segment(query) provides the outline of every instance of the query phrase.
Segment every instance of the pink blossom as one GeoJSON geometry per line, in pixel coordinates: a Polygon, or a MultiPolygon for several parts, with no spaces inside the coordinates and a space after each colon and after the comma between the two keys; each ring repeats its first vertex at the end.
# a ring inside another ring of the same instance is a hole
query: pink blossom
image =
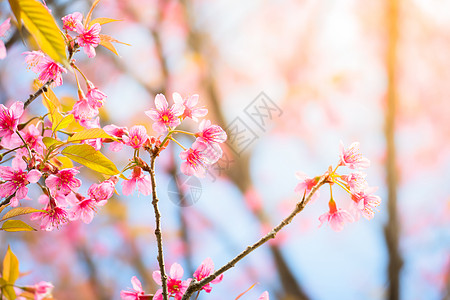
{"type": "Polygon", "coordinates": [[[146,196],[151,194],[152,192],[151,182],[150,177],[149,175],[145,175],[140,167],[135,167],[133,170],[131,179],[123,182],[122,185],[123,185],[122,192],[124,195],[128,195],[132,194],[137,184],[138,190],[141,193],[146,196]]]}
{"type": "Polygon", "coordinates": [[[104,205],[109,198],[111,198],[115,190],[115,185],[118,181],[118,177],[113,176],[109,179],[104,181],[99,184],[94,183],[90,186],[88,190],[88,194],[91,198],[96,200],[97,201],[97,205],[102,206],[104,205]]]}
{"type": "Polygon", "coordinates": [[[93,58],[96,54],[94,49],[99,45],[100,41],[100,35],[101,28],[100,24],[96,23],[92,25],[88,30],[80,23],[75,24],[75,31],[80,35],[76,39],[79,45],[82,47],[89,58],[93,58]]]}
{"type": "Polygon", "coordinates": [[[320,223],[319,227],[323,225],[323,223],[327,221],[332,229],[337,232],[342,230],[344,226],[344,222],[353,222],[354,220],[350,213],[349,213],[345,210],[336,208],[336,203],[332,200],[330,200],[329,205],[329,212],[322,214],[319,218],[320,223]]]}
{"type": "Polygon", "coordinates": [[[201,141],[207,143],[223,143],[225,142],[227,138],[227,134],[226,133],[220,126],[211,124],[211,121],[207,120],[202,120],[200,124],[199,123],[199,128],[200,132],[196,133],[196,135],[199,139],[201,141]]]}
{"type": "Polygon", "coordinates": [[[133,288],[128,291],[122,290],[120,294],[122,300],[142,300],[147,298],[150,299],[150,295],[146,295],[142,287],[141,283],[136,276],[131,277],[131,281],[133,288]]]}
{"type": "MultiPolygon", "coordinates": [[[[4,36],[6,32],[10,27],[10,18],[8,18],[1,24],[0,25],[0,37],[4,36]]],[[[6,48],[4,42],[0,40],[0,59],[4,59],[6,56],[6,48]]]]}
{"type": "Polygon", "coordinates": [[[82,15],[80,12],[75,12],[71,14],[69,14],[67,15],[62,18],[63,24],[63,29],[73,31],[75,31],[77,24],[81,24],[83,16],[82,15]]]}
{"type": "Polygon", "coordinates": [[[56,175],[50,175],[45,181],[46,185],[50,190],[54,191],[59,190],[66,195],[73,191],[76,192],[81,185],[81,180],[74,176],[79,173],[78,168],[68,168],[60,170],[56,175]]]}
{"type": "Polygon", "coordinates": [[[88,91],[86,95],[87,100],[90,106],[94,108],[98,109],[102,107],[106,98],[106,94],[101,91],[92,84],[92,82],[88,81],[88,91]]]}
{"type": "Polygon", "coordinates": [[[136,125],[136,126],[131,127],[129,131],[129,135],[123,135],[123,140],[125,144],[134,148],[137,149],[141,148],[144,145],[148,138],[146,129],[144,126],[140,125],[136,125]]]}
{"type": "Polygon", "coordinates": [[[18,123],[19,125],[19,120],[23,113],[24,109],[24,102],[17,101],[10,106],[10,108],[6,108],[3,104],[0,104],[0,137],[2,137],[1,143],[3,147],[9,146],[13,140],[13,135],[17,129],[18,123]]]}
{"type": "MultiPolygon", "coordinates": [[[[316,185],[318,181],[317,177],[312,178],[308,178],[306,174],[302,172],[297,172],[296,175],[297,179],[301,180],[300,181],[297,185],[294,191],[302,196],[305,195],[305,197],[311,192],[312,188],[316,185]]],[[[319,197],[319,191],[317,190],[312,197],[310,201],[313,201],[319,197]]]]}
{"type": "Polygon", "coordinates": [[[85,94],[79,94],[79,99],[74,105],[71,112],[70,113],[74,115],[75,119],[79,121],[84,121],[89,120],[95,117],[99,113],[97,108],[93,107],[89,104],[88,99],[83,95],[85,94]]]}
{"type": "MultiPolygon", "coordinates": [[[[193,274],[194,278],[198,281],[200,281],[205,278],[214,273],[214,264],[211,258],[206,258],[193,274]]],[[[221,282],[223,278],[223,274],[221,274],[213,280],[212,279],[211,283],[216,284],[221,282]]],[[[209,293],[211,292],[212,288],[209,283],[202,287],[202,289],[209,293]]]]}
{"type": "Polygon", "coordinates": [[[183,99],[179,93],[173,93],[173,99],[176,104],[180,104],[184,106],[184,111],[181,117],[183,119],[187,117],[188,117],[197,122],[198,122],[198,118],[206,116],[208,112],[207,108],[201,107],[194,107],[198,104],[199,95],[196,94],[189,97],[184,100],[183,99]]]}
{"type": "MultiPolygon", "coordinates": [[[[51,194],[52,200],[57,206],[62,207],[66,207],[76,202],[76,200],[71,200],[75,197],[71,197],[72,194],[66,195],[59,191],[54,191],[52,195],[51,194]]],[[[48,195],[43,194],[38,198],[38,202],[44,205],[49,205],[50,201],[50,199],[48,195]]]]}
{"type": "Polygon", "coordinates": [[[82,197],[81,195],[77,195],[79,199],[79,202],[70,209],[69,216],[69,220],[73,221],[76,220],[81,219],[82,223],[89,224],[93,219],[97,209],[97,203],[94,199],[86,198],[82,197]]]}
{"type": "Polygon", "coordinates": [[[49,282],[42,281],[32,286],[27,286],[26,285],[25,290],[30,292],[34,294],[34,300],[40,300],[47,299],[47,297],[51,297],[52,291],[54,287],[50,282],[49,282]]]}
{"type": "Polygon", "coordinates": [[[258,299],[259,300],[269,300],[269,293],[266,291],[264,291],[260,296],[258,299]]]}
{"type": "Polygon", "coordinates": [[[54,80],[54,86],[59,86],[63,84],[62,77],[62,72],[66,73],[67,71],[65,68],[61,67],[50,58],[46,56],[43,52],[39,50],[40,51],[24,52],[24,54],[27,54],[25,60],[31,70],[36,73],[39,73],[38,79],[42,82],[46,82],[50,80],[54,80]]]}
{"type": "Polygon", "coordinates": [[[365,180],[366,174],[365,174],[361,172],[355,172],[348,175],[342,175],[340,178],[346,182],[349,189],[352,193],[357,193],[361,191],[362,191],[368,187],[367,181],[365,180]]]}
{"type": "Polygon", "coordinates": [[[350,210],[354,216],[356,220],[359,220],[361,214],[368,220],[372,219],[374,215],[374,209],[380,205],[381,201],[380,197],[372,194],[377,190],[376,186],[371,188],[367,188],[363,191],[356,193],[352,194],[352,199],[353,201],[350,210]]]}
{"type": "Polygon", "coordinates": [[[9,196],[14,195],[10,201],[12,207],[18,206],[20,200],[27,197],[28,189],[26,186],[30,183],[36,183],[40,178],[42,174],[37,170],[32,170],[28,172],[22,169],[20,165],[18,165],[13,162],[12,167],[6,166],[0,166],[0,176],[5,182],[0,184],[0,197],[4,198],[9,196]]]}
{"type": "MultiPolygon", "coordinates": [[[[87,129],[96,128],[100,128],[100,119],[97,115],[97,117],[93,119],[79,120],[79,124],[85,128],[87,129]]],[[[101,138],[94,138],[96,139],[91,139],[83,140],[82,142],[83,144],[87,144],[93,147],[98,151],[100,150],[103,144],[102,143],[103,139],[101,138]]]]}
{"type": "Polygon", "coordinates": [[[356,142],[352,143],[348,149],[345,149],[343,144],[341,140],[340,145],[340,160],[339,165],[346,166],[351,169],[364,168],[368,168],[370,165],[370,161],[366,158],[361,155],[359,148],[359,142],[356,142]]]}
{"type": "MultiPolygon", "coordinates": [[[[168,277],[167,283],[168,291],[169,295],[175,298],[175,300],[180,300],[187,289],[191,280],[191,279],[184,281],[181,280],[184,272],[183,268],[177,263],[173,263],[170,269],[170,274],[168,277]]],[[[161,286],[162,284],[160,271],[153,271],[153,278],[156,283],[161,286]]],[[[162,289],[159,289],[155,294],[153,300],[163,300],[162,293],[162,289]]]]}
{"type": "MultiPolygon", "coordinates": [[[[114,137],[121,139],[123,135],[129,135],[127,127],[119,127],[115,125],[111,124],[104,127],[103,128],[105,132],[114,137]]],[[[123,146],[123,142],[121,141],[115,142],[117,141],[113,141],[110,145],[110,150],[116,152],[121,150],[123,146]]]]}
{"type": "Polygon", "coordinates": [[[198,140],[196,140],[190,148],[180,153],[180,158],[185,161],[181,165],[181,170],[185,175],[190,176],[194,175],[202,178],[206,175],[206,169],[210,161],[210,154],[206,153],[207,146],[208,145],[198,140]]]}
{"type": "Polygon", "coordinates": [[[156,109],[151,109],[145,112],[146,115],[152,119],[156,123],[153,123],[153,129],[159,133],[164,133],[168,127],[172,128],[177,126],[181,123],[179,118],[183,113],[184,109],[183,105],[179,103],[175,103],[172,107],[168,108],[168,102],[163,94],[158,94],[155,98],[155,103],[156,109]]]}
{"type": "Polygon", "coordinates": [[[40,226],[41,230],[51,231],[55,228],[58,228],[60,225],[68,222],[68,212],[64,208],[56,206],[51,207],[51,206],[47,207],[46,212],[39,212],[31,214],[31,220],[41,220],[41,224],[40,226]]]}

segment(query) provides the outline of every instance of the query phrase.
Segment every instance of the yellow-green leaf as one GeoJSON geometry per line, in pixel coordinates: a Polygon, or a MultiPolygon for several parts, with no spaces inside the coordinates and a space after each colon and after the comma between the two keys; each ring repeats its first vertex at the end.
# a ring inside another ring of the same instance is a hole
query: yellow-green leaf
{"type": "Polygon", "coordinates": [[[89,22],[88,27],[89,29],[93,24],[97,23],[101,25],[113,22],[120,21],[120,20],[103,17],[101,17],[99,18],[93,19],[93,20],[89,22]]]}
{"type": "Polygon", "coordinates": [[[75,167],[73,165],[72,159],[71,161],[68,157],[61,156],[60,156],[52,158],[57,162],[53,162],[58,166],[59,169],[71,168],[75,167]]]}
{"type": "Polygon", "coordinates": [[[62,34],[50,12],[43,6],[43,4],[35,0],[16,0],[20,8],[20,18],[27,29],[34,38],[42,51],[57,62],[62,64],[69,68],[70,68],[66,55],[66,45],[62,34]]]}
{"type": "Polygon", "coordinates": [[[21,215],[37,212],[43,212],[43,210],[36,209],[31,207],[15,207],[17,208],[13,208],[6,213],[2,218],[0,221],[1,221],[14,217],[21,215]]]}
{"type": "Polygon", "coordinates": [[[14,300],[18,297],[17,296],[13,287],[14,286],[8,285],[3,287],[2,286],[1,290],[3,294],[6,298],[8,300],[14,300]]]}
{"type": "Polygon", "coordinates": [[[55,132],[66,128],[75,120],[73,115],[71,114],[69,114],[63,117],[58,111],[58,114],[55,114],[54,119],[58,119],[53,121],[57,121],[52,123],[52,131],[55,132]]]}
{"type": "Polygon", "coordinates": [[[3,260],[3,278],[6,282],[13,285],[18,278],[19,276],[19,262],[17,258],[13,252],[11,250],[9,245],[5,256],[3,260]]]}
{"type": "Polygon", "coordinates": [[[119,55],[113,44],[111,42],[103,40],[101,40],[99,44],[112,52],[118,56],[119,56],[119,55]]]}
{"type": "Polygon", "coordinates": [[[44,144],[47,148],[47,149],[51,148],[49,147],[53,145],[63,144],[63,142],[62,142],[50,137],[44,137],[43,140],[42,140],[44,144]]]}
{"type": "Polygon", "coordinates": [[[9,206],[9,202],[8,204],[1,206],[0,207],[0,213],[7,207],[9,206]]]}
{"type": "Polygon", "coordinates": [[[119,172],[115,165],[106,157],[101,153],[91,146],[86,144],[82,144],[78,145],[74,145],[66,147],[61,153],[65,156],[93,170],[103,174],[110,175],[115,175],[119,173],[119,172]]]}
{"type": "MultiPolygon", "coordinates": [[[[61,104],[59,100],[50,87],[47,87],[47,91],[43,91],[43,99],[44,104],[48,110],[50,112],[56,108],[61,109],[61,104]],[[46,103],[50,101],[50,104],[46,103]]],[[[34,91],[36,91],[41,88],[42,84],[37,78],[33,82],[33,87],[34,91]]]]}
{"type": "Polygon", "coordinates": [[[69,137],[67,141],[70,142],[80,141],[92,139],[101,138],[106,138],[116,140],[115,138],[106,133],[103,129],[99,128],[90,128],[92,129],[87,129],[83,131],[75,133],[73,136],[69,137]]]}
{"type": "Polygon", "coordinates": [[[8,232],[27,231],[35,231],[37,230],[24,222],[20,220],[8,220],[4,222],[1,228],[1,230],[7,231],[8,232]]]}

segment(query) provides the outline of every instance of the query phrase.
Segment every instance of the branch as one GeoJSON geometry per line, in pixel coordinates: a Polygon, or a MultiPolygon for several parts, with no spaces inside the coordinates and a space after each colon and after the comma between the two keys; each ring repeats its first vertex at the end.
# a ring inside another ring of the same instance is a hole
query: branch
{"type": "Polygon", "coordinates": [[[38,97],[42,94],[42,93],[47,92],[48,87],[55,81],[52,79],[43,84],[34,94],[31,94],[24,104],[24,110],[38,97]]]}
{"type": "Polygon", "coordinates": [[[146,170],[150,173],[152,188],[152,198],[153,196],[152,204],[154,208],[156,228],[155,229],[155,235],[157,240],[158,254],[157,258],[159,265],[161,276],[162,287],[162,291],[163,299],[168,300],[167,277],[165,270],[163,251],[163,246],[161,228],[161,215],[158,206],[158,202],[159,200],[156,193],[156,189],[155,166],[155,161],[157,154],[151,154],[151,161],[150,170],[146,170]]]}
{"type": "Polygon", "coordinates": [[[318,182],[311,190],[309,194],[305,197],[303,197],[302,201],[298,202],[295,208],[288,217],[285,218],[279,225],[275,227],[267,234],[260,239],[255,243],[247,248],[226,264],[212,274],[198,282],[194,280],[192,281],[182,299],[183,300],[188,300],[193,293],[200,290],[203,286],[209,283],[216,278],[222,274],[226,271],[235,266],[235,264],[241,260],[246,256],[271,239],[275,238],[276,234],[287,225],[289,224],[296,215],[302,211],[311,198],[315,193],[321,186],[329,181],[328,174],[322,176],[318,182]]]}

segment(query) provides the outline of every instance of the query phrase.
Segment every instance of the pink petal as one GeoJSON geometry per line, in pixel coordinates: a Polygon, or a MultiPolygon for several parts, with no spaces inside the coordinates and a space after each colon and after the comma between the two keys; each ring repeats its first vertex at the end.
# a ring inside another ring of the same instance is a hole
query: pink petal
{"type": "Polygon", "coordinates": [[[170,270],[170,276],[173,280],[174,279],[180,280],[182,277],[184,273],[184,271],[182,267],[177,263],[173,263],[170,270]]]}
{"type": "Polygon", "coordinates": [[[168,108],[168,103],[164,95],[162,94],[157,94],[155,98],[155,104],[156,108],[158,111],[162,111],[168,108]]]}
{"type": "Polygon", "coordinates": [[[17,190],[16,194],[16,198],[17,196],[18,200],[20,200],[26,197],[28,192],[28,188],[26,187],[21,187],[17,190]]]}
{"type": "Polygon", "coordinates": [[[163,298],[162,293],[162,289],[160,289],[154,294],[153,299],[154,300],[162,300],[163,298]]]}
{"type": "Polygon", "coordinates": [[[260,296],[258,299],[259,300],[269,300],[269,293],[266,291],[264,291],[260,296]]]}
{"type": "Polygon", "coordinates": [[[158,285],[162,286],[161,275],[160,271],[154,271],[152,275],[152,276],[154,280],[158,285]]]}
{"type": "Polygon", "coordinates": [[[122,184],[122,191],[123,195],[131,195],[133,192],[135,188],[136,184],[136,180],[135,179],[131,179],[127,181],[124,181],[122,184]]]}
{"type": "Polygon", "coordinates": [[[174,115],[177,116],[177,117],[182,115],[185,109],[184,105],[183,105],[179,103],[175,103],[172,107],[171,109],[174,115]]]}
{"type": "Polygon", "coordinates": [[[135,276],[134,276],[131,278],[131,282],[134,290],[137,291],[143,291],[141,283],[137,277],[135,276]]]}
{"type": "Polygon", "coordinates": [[[160,120],[159,119],[159,115],[161,114],[157,111],[153,109],[150,109],[150,110],[143,112],[154,121],[160,120]]]}
{"type": "Polygon", "coordinates": [[[12,112],[12,117],[15,119],[17,119],[21,117],[23,113],[24,109],[24,103],[20,101],[16,101],[16,102],[12,104],[10,108],[12,112]]]}
{"type": "Polygon", "coordinates": [[[148,175],[147,175],[137,180],[138,189],[140,193],[146,196],[150,195],[152,192],[151,181],[148,175]]]}
{"type": "Polygon", "coordinates": [[[184,101],[180,94],[176,92],[175,91],[172,95],[172,97],[175,103],[178,103],[183,104],[184,101]]]}
{"type": "Polygon", "coordinates": [[[213,280],[210,282],[214,284],[220,283],[223,279],[223,274],[220,275],[213,280]]]}
{"type": "Polygon", "coordinates": [[[39,180],[42,175],[40,171],[36,170],[31,170],[27,175],[27,180],[31,183],[35,183],[39,180]]]}
{"type": "Polygon", "coordinates": [[[195,94],[193,95],[187,99],[186,104],[187,107],[191,108],[195,106],[198,102],[199,96],[198,94],[195,94]]]}
{"type": "Polygon", "coordinates": [[[1,25],[0,23],[0,36],[3,36],[10,27],[10,18],[6,19],[1,25]]]}

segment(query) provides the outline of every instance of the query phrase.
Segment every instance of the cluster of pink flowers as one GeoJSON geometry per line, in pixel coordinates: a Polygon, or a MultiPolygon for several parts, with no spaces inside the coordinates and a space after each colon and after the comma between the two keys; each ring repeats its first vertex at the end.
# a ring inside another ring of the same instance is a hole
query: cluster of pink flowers
{"type": "MultiPolygon", "coordinates": [[[[210,258],[206,258],[194,273],[192,278],[182,280],[184,272],[183,268],[177,263],[172,264],[170,270],[167,281],[168,293],[169,297],[172,297],[176,300],[181,300],[192,279],[199,281],[214,273],[214,266],[213,262],[210,258]]],[[[127,291],[123,290],[120,295],[122,300],[137,300],[148,299],[161,300],[163,299],[162,293],[162,289],[157,290],[154,295],[145,293],[140,282],[134,275],[131,280],[133,287],[134,288],[127,291]]],[[[161,286],[162,284],[160,271],[153,271],[153,278],[156,283],[161,286]]],[[[207,293],[211,292],[212,288],[209,283],[201,288],[207,293]]],[[[211,283],[216,284],[221,282],[223,278],[223,274],[213,280],[211,283]]]]}
{"type": "MultiPolygon", "coordinates": [[[[323,214],[319,217],[320,225],[328,221],[331,228],[336,231],[341,231],[345,223],[359,220],[360,216],[362,215],[369,220],[373,218],[375,208],[380,205],[381,201],[380,197],[372,194],[376,191],[376,187],[370,187],[365,179],[366,174],[358,170],[370,167],[370,161],[360,153],[358,142],[354,142],[346,149],[341,141],[340,146],[340,157],[338,165],[335,170],[329,174],[330,184],[337,184],[346,190],[351,196],[351,200],[350,207],[346,210],[338,207],[332,196],[329,202],[329,211],[323,214]],[[357,170],[347,175],[340,175],[335,172],[340,166],[345,166],[352,170],[357,170]]],[[[317,183],[320,177],[308,178],[303,174],[299,174],[298,177],[301,181],[294,190],[302,195],[307,195],[317,183]]],[[[312,198],[318,197],[318,192],[316,192],[312,198]]]]}
{"type": "Polygon", "coordinates": [[[29,68],[34,72],[39,74],[38,78],[43,84],[50,80],[53,80],[53,86],[61,86],[63,83],[62,77],[62,73],[66,73],[67,71],[65,68],[57,64],[56,62],[39,50],[39,51],[24,52],[26,55],[25,60],[29,68]]]}
{"type": "MultiPolygon", "coordinates": [[[[203,119],[199,125],[199,131],[195,134],[196,140],[189,149],[185,149],[180,154],[180,158],[185,161],[181,165],[181,171],[186,175],[191,176],[204,177],[206,173],[207,168],[219,160],[223,153],[220,144],[225,142],[227,138],[225,131],[219,125],[212,125],[210,121],[203,119]]],[[[197,122],[199,118],[206,116],[208,109],[201,107],[196,107],[198,100],[198,95],[194,95],[184,100],[177,92],[173,94],[174,103],[170,108],[166,99],[163,94],[158,94],[155,98],[155,109],[151,109],[145,112],[154,122],[153,129],[159,133],[174,132],[175,128],[180,125],[182,120],[189,118],[197,122]]]]}
{"type": "Polygon", "coordinates": [[[66,35],[69,39],[77,42],[79,46],[83,47],[83,49],[90,59],[96,56],[95,48],[100,44],[100,34],[101,28],[100,24],[96,23],[89,26],[82,23],[83,17],[80,12],[76,12],[66,16],[62,18],[63,24],[63,29],[66,30],[66,35]],[[71,37],[67,32],[73,32],[77,34],[75,37],[71,37]]]}

